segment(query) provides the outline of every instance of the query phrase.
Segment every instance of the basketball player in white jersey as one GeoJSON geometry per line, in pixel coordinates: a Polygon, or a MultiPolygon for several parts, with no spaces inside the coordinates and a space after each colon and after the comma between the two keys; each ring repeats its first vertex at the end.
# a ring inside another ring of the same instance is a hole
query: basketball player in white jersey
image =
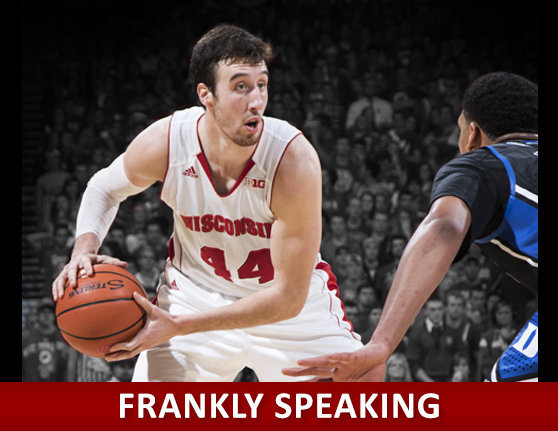
{"type": "Polygon", "coordinates": [[[135,300],[147,311],[147,323],[133,340],[112,346],[106,360],[121,360],[139,354],[133,381],[231,381],[246,365],[254,370],[260,381],[304,380],[283,375],[281,369],[296,365],[297,360],[311,355],[332,353],[342,347],[353,352],[363,346],[345,317],[334,277],[328,264],[320,259],[319,248],[321,237],[321,167],[316,152],[300,131],[284,121],[263,116],[268,100],[268,63],[273,55],[270,45],[236,26],[220,25],[205,34],[194,47],[190,65],[190,74],[202,106],[184,109],[147,127],[111,165],[93,176],[84,194],[77,221],[76,239],[71,259],[52,285],[55,301],[64,294],[64,285],[75,286],[77,270],[83,267],[89,275],[95,263],[127,264],[109,256],[98,255],[98,251],[122,200],[147,188],[157,181],[163,182],[161,197],[174,211],[174,229],[169,246],[169,255],[155,305],[136,295],[135,300]]]}

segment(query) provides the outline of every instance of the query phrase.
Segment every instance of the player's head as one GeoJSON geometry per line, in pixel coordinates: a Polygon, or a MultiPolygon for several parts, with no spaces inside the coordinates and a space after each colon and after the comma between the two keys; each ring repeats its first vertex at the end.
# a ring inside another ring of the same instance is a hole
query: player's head
{"type": "Polygon", "coordinates": [[[193,49],[190,61],[190,78],[195,87],[200,83],[204,83],[211,91],[215,91],[217,67],[220,63],[245,63],[254,66],[263,63],[267,63],[273,58],[273,52],[270,44],[239,27],[227,24],[220,24],[210,30],[199,39],[193,49]]]}
{"type": "Polygon", "coordinates": [[[272,59],[273,53],[270,45],[247,31],[236,26],[224,24],[215,27],[202,36],[193,48],[190,64],[190,78],[201,103],[215,118],[220,129],[226,136],[239,145],[251,145],[256,143],[262,123],[261,118],[268,102],[267,86],[269,75],[266,64],[272,59]]]}
{"type": "Polygon", "coordinates": [[[501,136],[512,133],[538,133],[538,85],[516,74],[505,72],[493,72],[481,76],[472,82],[464,93],[462,101],[462,112],[458,121],[461,132],[459,145],[462,153],[469,151],[475,148],[467,148],[467,143],[475,132],[475,128],[480,128],[490,141],[495,141],[501,136]]]}

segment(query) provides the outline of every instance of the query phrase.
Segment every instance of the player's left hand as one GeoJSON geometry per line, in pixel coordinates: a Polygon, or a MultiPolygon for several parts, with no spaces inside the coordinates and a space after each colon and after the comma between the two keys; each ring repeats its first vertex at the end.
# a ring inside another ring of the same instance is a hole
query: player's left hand
{"type": "Polygon", "coordinates": [[[130,358],[136,356],[142,351],[155,347],[166,341],[175,335],[175,320],[171,314],[153,304],[146,298],[134,292],[134,299],[146,312],[147,320],[143,328],[137,333],[135,337],[128,341],[115,344],[109,349],[109,353],[104,357],[108,361],[118,361],[130,358]]]}

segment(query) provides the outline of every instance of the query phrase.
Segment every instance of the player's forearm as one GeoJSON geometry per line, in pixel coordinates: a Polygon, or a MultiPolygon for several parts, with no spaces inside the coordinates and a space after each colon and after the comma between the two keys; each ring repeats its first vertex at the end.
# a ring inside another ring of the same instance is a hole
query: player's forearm
{"type": "Polygon", "coordinates": [[[386,345],[390,353],[396,349],[426,301],[443,279],[460,247],[467,230],[463,228],[456,228],[456,224],[446,219],[431,218],[427,217],[414,234],[406,248],[388,294],[379,323],[369,343],[381,343],[386,345]]]}
{"type": "Polygon", "coordinates": [[[95,254],[99,251],[101,244],[99,237],[95,233],[89,232],[81,235],[76,238],[73,248],[72,253],[72,257],[83,254],[95,254]]]}
{"type": "Polygon", "coordinates": [[[200,332],[244,328],[274,323],[294,317],[301,311],[305,300],[301,297],[296,298],[283,290],[271,287],[243,298],[229,305],[192,314],[175,316],[176,328],[177,335],[183,335],[200,332]]]}

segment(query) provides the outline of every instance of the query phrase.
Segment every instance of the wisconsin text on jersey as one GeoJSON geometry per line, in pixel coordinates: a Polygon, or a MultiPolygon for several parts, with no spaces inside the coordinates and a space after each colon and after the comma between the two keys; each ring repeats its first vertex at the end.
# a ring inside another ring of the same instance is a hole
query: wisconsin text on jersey
{"type": "Polygon", "coordinates": [[[248,234],[254,236],[258,236],[262,238],[270,238],[271,234],[272,223],[266,222],[257,222],[247,217],[239,219],[233,220],[218,214],[205,214],[201,216],[181,216],[185,226],[191,231],[207,233],[212,232],[226,233],[230,236],[238,236],[248,234]]]}

